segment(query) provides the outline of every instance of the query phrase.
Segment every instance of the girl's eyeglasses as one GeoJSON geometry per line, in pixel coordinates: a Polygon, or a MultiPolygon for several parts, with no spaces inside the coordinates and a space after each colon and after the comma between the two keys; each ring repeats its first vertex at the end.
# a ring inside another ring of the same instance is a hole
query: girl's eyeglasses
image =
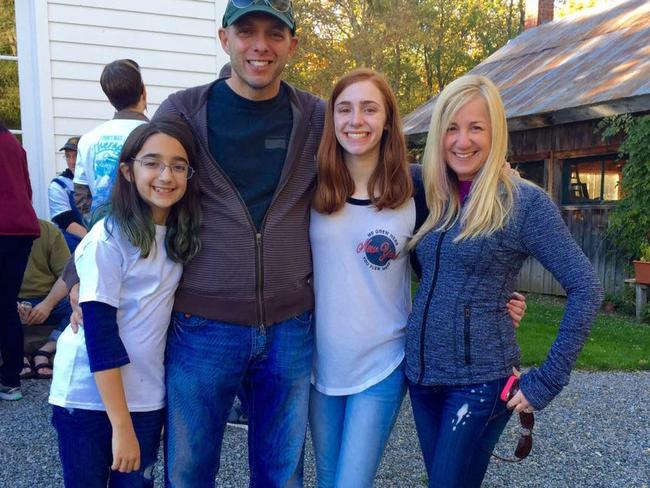
{"type": "Polygon", "coordinates": [[[179,162],[168,164],[165,163],[161,160],[154,158],[144,157],[146,158],[133,158],[132,161],[139,163],[144,170],[151,171],[158,171],[161,175],[166,168],[169,168],[173,175],[183,176],[187,179],[191,178],[195,172],[193,168],[187,164],[179,162]]]}
{"type": "Polygon", "coordinates": [[[292,0],[231,0],[232,5],[238,8],[246,8],[254,4],[258,3],[262,3],[262,1],[275,10],[284,13],[290,10],[292,6],[292,0]]]}

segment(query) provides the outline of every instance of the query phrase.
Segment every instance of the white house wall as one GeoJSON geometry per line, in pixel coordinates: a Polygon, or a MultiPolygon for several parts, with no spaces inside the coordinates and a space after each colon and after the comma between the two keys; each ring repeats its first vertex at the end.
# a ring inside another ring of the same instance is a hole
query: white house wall
{"type": "MultiPolygon", "coordinates": [[[[47,184],[54,175],[66,167],[58,150],[70,136],[83,134],[112,116],[114,111],[101,90],[99,78],[104,65],[118,58],[131,58],[140,64],[148,95],[148,113],[150,117],[169,94],[184,88],[211,82],[227,59],[220,46],[216,35],[227,0],[71,0],[17,0],[17,12],[27,4],[33,4],[29,28],[46,29],[47,34],[25,42],[42,44],[30,47],[39,53],[38,65],[45,68],[21,80],[21,107],[35,103],[25,93],[44,93],[45,100],[40,100],[39,120],[32,123],[40,134],[31,140],[26,134],[25,144],[29,157],[33,155],[42,161],[30,162],[35,207],[39,215],[47,216],[47,184]]],[[[22,61],[20,53],[29,51],[21,44],[20,32],[24,27],[24,20],[17,22],[19,38],[19,66],[22,61]]],[[[28,130],[30,121],[22,121],[28,130]]]]}

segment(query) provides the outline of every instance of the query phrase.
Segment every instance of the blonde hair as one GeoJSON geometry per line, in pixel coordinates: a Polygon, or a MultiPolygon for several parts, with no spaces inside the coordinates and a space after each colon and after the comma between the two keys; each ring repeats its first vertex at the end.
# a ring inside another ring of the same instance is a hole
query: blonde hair
{"type": "Polygon", "coordinates": [[[412,249],[422,237],[432,229],[449,230],[459,217],[461,221],[461,230],[455,241],[491,234],[504,226],[510,214],[513,203],[513,181],[505,165],[508,142],[508,133],[504,106],[496,86],[486,77],[474,75],[467,75],[459,78],[448,85],[438,97],[432,116],[423,157],[423,179],[427,204],[430,214],[408,246],[412,249]],[[491,129],[491,147],[486,160],[473,180],[471,192],[463,212],[459,201],[456,174],[448,168],[445,160],[443,140],[446,132],[457,112],[467,103],[479,95],[487,104],[491,129]]]}

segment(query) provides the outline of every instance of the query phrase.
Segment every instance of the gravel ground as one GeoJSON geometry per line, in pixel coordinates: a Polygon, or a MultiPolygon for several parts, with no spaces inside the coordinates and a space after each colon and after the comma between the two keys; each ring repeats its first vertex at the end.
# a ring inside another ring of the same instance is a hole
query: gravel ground
{"type": "MultiPolygon", "coordinates": [[[[510,464],[497,461],[491,463],[483,487],[650,487],[650,372],[632,373],[599,373],[575,372],[569,385],[548,408],[537,414],[534,436],[534,445],[532,455],[521,464],[510,464]]],[[[0,487],[63,487],[54,431],[49,424],[49,408],[46,402],[49,381],[28,380],[23,383],[24,400],[17,402],[0,401],[0,487]]],[[[392,435],[377,478],[376,487],[426,487],[426,478],[408,401],[405,401],[398,423],[392,435]]],[[[246,445],[246,432],[229,426],[225,435],[220,473],[216,486],[237,488],[247,486],[246,445]]],[[[512,419],[496,451],[503,455],[512,455],[517,437],[516,422],[512,419]]],[[[306,486],[314,486],[313,456],[309,439],[305,474],[306,486]]],[[[156,486],[161,486],[161,466],[156,471],[156,486]]]]}

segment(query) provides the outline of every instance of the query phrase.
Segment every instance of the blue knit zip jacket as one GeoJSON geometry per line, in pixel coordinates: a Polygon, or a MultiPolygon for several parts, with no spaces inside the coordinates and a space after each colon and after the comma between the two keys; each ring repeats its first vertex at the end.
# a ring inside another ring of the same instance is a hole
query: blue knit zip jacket
{"type": "Polygon", "coordinates": [[[557,207],[543,190],[534,185],[517,178],[515,182],[514,203],[511,216],[503,229],[489,236],[452,242],[461,230],[459,220],[447,231],[432,230],[417,244],[416,253],[422,268],[422,276],[407,326],[406,373],[411,382],[426,385],[465,385],[498,379],[512,374],[512,367],[520,365],[520,353],[511,319],[507,312],[506,305],[511,296],[518,273],[526,257],[533,256],[553,274],[567,292],[568,299],[558,335],[542,365],[523,374],[519,385],[528,400],[536,410],[544,408],[568,382],[571,369],[589,333],[593,320],[602,300],[602,288],[591,264],[569,232],[557,207]]]}

